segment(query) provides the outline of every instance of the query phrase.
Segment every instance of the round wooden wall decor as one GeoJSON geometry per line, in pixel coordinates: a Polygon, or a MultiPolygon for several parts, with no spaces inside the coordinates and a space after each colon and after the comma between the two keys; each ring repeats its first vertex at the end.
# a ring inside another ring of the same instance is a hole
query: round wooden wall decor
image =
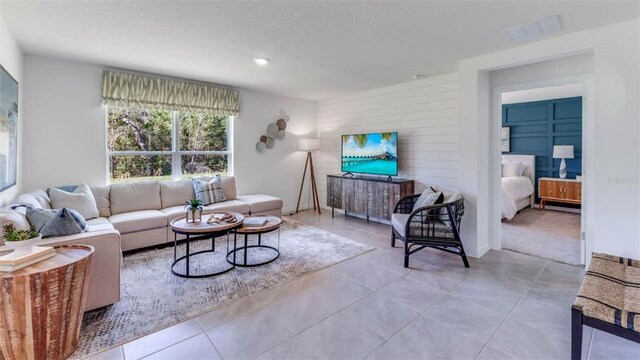
{"type": "Polygon", "coordinates": [[[281,118],[277,120],[276,123],[279,130],[283,131],[285,130],[287,125],[285,120],[282,118],[281,118]]]}
{"type": "Polygon", "coordinates": [[[275,139],[271,138],[268,138],[266,142],[266,148],[269,149],[273,148],[275,144],[275,139]]]}
{"type": "Polygon", "coordinates": [[[272,149],[275,145],[275,139],[284,140],[286,136],[287,123],[289,120],[289,116],[283,115],[273,123],[268,124],[265,135],[260,136],[260,139],[258,143],[256,143],[256,150],[261,153],[268,149],[272,149]]]}
{"type": "Polygon", "coordinates": [[[279,130],[277,125],[275,124],[277,123],[272,123],[268,125],[267,128],[266,134],[269,138],[274,139],[278,136],[278,132],[279,130]]]}

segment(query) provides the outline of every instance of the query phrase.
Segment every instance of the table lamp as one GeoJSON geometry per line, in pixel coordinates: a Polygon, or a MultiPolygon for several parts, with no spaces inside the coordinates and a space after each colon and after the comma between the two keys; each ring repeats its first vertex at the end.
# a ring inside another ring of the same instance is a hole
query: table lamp
{"type": "Polygon", "coordinates": [[[320,139],[314,138],[309,139],[300,139],[298,148],[302,151],[307,151],[307,156],[306,160],[299,194],[296,209],[297,214],[299,210],[299,206],[306,176],[307,168],[308,166],[310,168],[310,172],[314,213],[317,208],[318,213],[321,214],[320,206],[315,177],[312,158],[312,151],[319,150],[321,144],[320,139]]]}
{"type": "Polygon", "coordinates": [[[566,179],[567,171],[565,159],[574,159],[574,147],[571,145],[554,145],[553,152],[553,159],[562,159],[560,164],[559,177],[562,179],[566,179]]]}

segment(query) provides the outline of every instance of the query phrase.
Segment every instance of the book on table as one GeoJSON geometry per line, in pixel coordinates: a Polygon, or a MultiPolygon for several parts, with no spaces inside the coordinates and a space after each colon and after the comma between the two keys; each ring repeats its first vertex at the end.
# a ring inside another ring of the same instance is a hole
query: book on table
{"type": "Polygon", "coordinates": [[[35,246],[25,246],[23,247],[19,247],[13,248],[13,251],[4,254],[0,256],[0,272],[12,272],[46,259],[55,256],[55,251],[53,247],[35,246]]]}
{"type": "Polygon", "coordinates": [[[252,227],[259,227],[264,226],[267,222],[267,218],[265,217],[246,217],[243,222],[243,226],[252,227]]]}

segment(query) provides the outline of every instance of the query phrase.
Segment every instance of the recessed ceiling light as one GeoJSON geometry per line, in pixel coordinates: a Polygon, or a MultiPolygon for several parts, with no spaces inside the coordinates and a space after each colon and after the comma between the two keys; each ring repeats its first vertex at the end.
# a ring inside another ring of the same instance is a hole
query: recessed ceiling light
{"type": "Polygon", "coordinates": [[[255,58],[254,61],[259,65],[264,65],[268,64],[269,60],[270,59],[264,58],[255,58]]]}

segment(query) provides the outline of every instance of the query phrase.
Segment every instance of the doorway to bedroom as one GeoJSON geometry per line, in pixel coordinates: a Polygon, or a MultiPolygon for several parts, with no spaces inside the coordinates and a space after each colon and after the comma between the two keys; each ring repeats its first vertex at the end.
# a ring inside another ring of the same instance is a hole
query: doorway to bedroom
{"type": "Polygon", "coordinates": [[[584,265],[583,218],[582,213],[583,192],[581,179],[583,171],[582,153],[583,143],[583,132],[584,86],[580,83],[553,86],[537,87],[500,93],[500,114],[499,118],[501,130],[500,148],[502,164],[501,183],[501,216],[502,248],[572,265],[584,265]]]}

